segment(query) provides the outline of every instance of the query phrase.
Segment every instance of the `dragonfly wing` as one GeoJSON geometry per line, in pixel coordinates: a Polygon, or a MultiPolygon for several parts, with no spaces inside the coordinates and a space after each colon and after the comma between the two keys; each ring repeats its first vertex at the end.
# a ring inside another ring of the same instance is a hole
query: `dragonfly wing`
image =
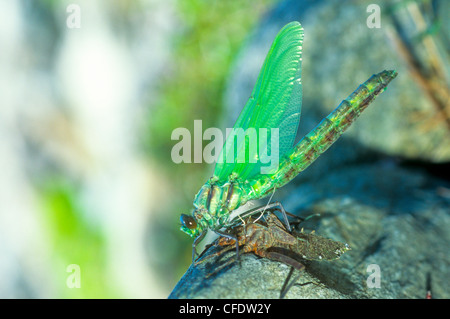
{"type": "Polygon", "coordinates": [[[300,118],[302,96],[301,73],[301,59],[303,35],[303,29],[298,22],[290,22],[277,35],[267,55],[250,98],[236,121],[232,133],[228,135],[215,168],[214,177],[220,180],[227,180],[232,173],[243,179],[249,179],[261,173],[261,167],[269,165],[263,155],[272,156],[272,152],[278,151],[278,161],[286,152],[292,148],[295,139],[300,118]],[[275,133],[272,129],[278,129],[278,139],[275,133]],[[257,142],[253,139],[251,134],[256,134],[257,142]],[[274,146],[270,141],[270,137],[274,137],[274,146]],[[244,131],[244,139],[238,136],[244,131]],[[260,135],[261,131],[265,131],[267,135],[260,135]]]}

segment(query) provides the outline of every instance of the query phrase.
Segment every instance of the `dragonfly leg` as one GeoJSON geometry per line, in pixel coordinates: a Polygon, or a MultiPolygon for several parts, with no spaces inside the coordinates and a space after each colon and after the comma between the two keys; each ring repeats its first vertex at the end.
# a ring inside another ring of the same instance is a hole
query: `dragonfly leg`
{"type": "Polygon", "coordinates": [[[296,270],[295,267],[291,267],[290,271],[281,289],[280,294],[280,299],[283,299],[287,293],[292,287],[299,278],[301,275],[301,271],[299,271],[294,279],[290,280],[295,270],[296,270]]]}
{"type": "Polygon", "coordinates": [[[221,255],[228,251],[229,251],[235,247],[229,246],[228,246],[216,252],[206,256],[203,258],[199,260],[198,258],[197,261],[193,264],[196,266],[214,257],[220,256],[221,255]]]}
{"type": "MultiPolygon", "coordinates": [[[[217,257],[235,248],[232,246],[228,246],[216,252],[206,256],[202,259],[195,262],[194,265],[197,266],[202,263],[212,258],[217,257]]],[[[208,278],[220,272],[220,271],[236,261],[236,258],[232,255],[227,261],[215,267],[213,272],[206,274],[205,278],[208,278]]]]}
{"type": "Polygon", "coordinates": [[[273,214],[272,210],[277,207],[282,214],[284,221],[285,224],[289,232],[293,231],[292,230],[290,224],[288,220],[287,213],[281,203],[277,201],[277,202],[272,203],[265,206],[260,207],[259,211],[265,212],[267,210],[271,211],[273,214]]]}
{"type": "Polygon", "coordinates": [[[291,226],[293,226],[295,228],[299,227],[299,225],[310,219],[314,217],[320,217],[320,215],[319,213],[311,214],[303,218],[292,214],[288,212],[285,213],[296,220],[295,221],[291,221],[291,226]]]}
{"type": "Polygon", "coordinates": [[[192,262],[195,262],[195,258],[197,254],[196,247],[201,240],[205,237],[206,233],[206,231],[204,231],[198,236],[197,236],[193,242],[192,247],[193,251],[192,252],[192,262]]]}
{"type": "Polygon", "coordinates": [[[284,283],[280,293],[280,299],[283,299],[284,297],[293,285],[294,285],[301,275],[301,272],[305,269],[304,265],[293,258],[281,253],[275,252],[267,252],[266,255],[267,258],[281,262],[291,266],[292,267],[290,272],[284,283]],[[290,281],[290,277],[291,277],[294,270],[294,269],[298,271],[298,273],[294,279],[290,281]]]}
{"type": "Polygon", "coordinates": [[[215,268],[213,272],[206,275],[205,277],[208,278],[212,276],[213,275],[217,274],[223,269],[230,265],[237,260],[231,256],[228,260],[219,266],[215,268]]]}
{"type": "Polygon", "coordinates": [[[287,214],[283,206],[280,202],[274,202],[273,204],[272,202],[273,207],[279,207],[283,216],[285,224],[289,232],[293,231],[292,230],[290,224],[288,220],[287,214]]]}
{"type": "MultiPolygon", "coordinates": [[[[213,268],[215,269],[210,273],[206,273],[205,277],[208,278],[220,272],[220,271],[236,261],[236,259],[232,255],[227,261],[213,268]]],[[[219,256],[226,252],[227,252],[233,249],[235,247],[229,246],[217,252],[207,256],[200,260],[195,262],[195,266],[197,266],[202,263],[211,258],[219,256]]]]}
{"type": "Polygon", "coordinates": [[[239,258],[239,245],[238,238],[235,236],[229,233],[223,232],[219,230],[215,230],[214,232],[220,236],[222,236],[230,239],[235,240],[236,250],[236,258],[239,258]]]}
{"type": "Polygon", "coordinates": [[[261,212],[270,211],[273,213],[272,210],[277,207],[278,207],[280,212],[282,213],[284,222],[289,232],[291,232],[291,228],[290,224],[288,220],[287,214],[291,215],[292,216],[296,216],[286,212],[284,208],[280,202],[275,202],[270,204],[254,208],[245,212],[240,215],[239,215],[241,220],[246,217],[254,215],[261,212]]]}
{"type": "Polygon", "coordinates": [[[303,264],[291,257],[281,253],[272,251],[270,251],[264,256],[270,259],[284,263],[291,266],[300,271],[303,271],[305,267],[303,264]]]}

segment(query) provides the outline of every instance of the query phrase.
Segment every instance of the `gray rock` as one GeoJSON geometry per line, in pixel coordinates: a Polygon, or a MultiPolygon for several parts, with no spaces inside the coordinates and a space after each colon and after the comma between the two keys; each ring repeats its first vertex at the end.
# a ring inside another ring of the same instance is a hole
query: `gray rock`
{"type": "MultiPolygon", "coordinates": [[[[251,93],[263,61],[276,34],[284,25],[293,20],[299,21],[305,29],[302,66],[303,98],[302,114],[299,131],[299,137],[303,136],[362,83],[372,75],[386,69],[396,69],[399,75],[388,87],[386,91],[372,104],[342,138],[351,140],[363,146],[389,155],[435,162],[444,162],[450,160],[450,131],[445,119],[437,115],[435,106],[421,87],[412,76],[408,66],[396,49],[389,36],[393,28],[391,17],[388,11],[389,5],[394,1],[387,1],[380,5],[381,13],[381,28],[368,28],[365,21],[369,15],[366,11],[369,4],[373,4],[372,0],[356,1],[302,1],[292,0],[282,2],[260,25],[254,33],[236,61],[225,95],[225,103],[228,107],[226,125],[231,127],[251,93]]],[[[410,37],[418,33],[410,28],[411,20],[404,8],[400,6],[395,12],[409,32],[410,37]]],[[[443,26],[433,38],[440,46],[445,47],[443,32],[450,32],[443,26]]],[[[439,1],[441,7],[439,13],[450,12],[450,1],[439,1]]],[[[444,56],[442,71],[450,78],[448,57],[444,56]]],[[[356,150],[349,149],[350,154],[359,156],[363,148],[356,150]]],[[[427,63],[429,59],[422,58],[422,62],[427,63]]],[[[415,44],[420,50],[423,45],[415,44]]]]}
{"type": "MultiPolygon", "coordinates": [[[[426,298],[426,278],[429,273],[432,279],[432,293],[435,298],[449,298],[450,258],[448,243],[450,239],[450,197],[449,184],[429,176],[425,173],[387,165],[383,161],[373,164],[348,166],[325,175],[319,180],[297,186],[282,202],[288,211],[304,215],[320,213],[321,217],[308,220],[307,226],[321,236],[348,243],[352,249],[335,261],[305,261],[306,269],[288,293],[285,298],[426,298]],[[371,264],[379,268],[380,288],[370,288],[366,282],[377,282],[372,279],[373,270],[371,264]],[[304,196],[313,191],[316,196],[304,196]]],[[[196,267],[191,266],[168,298],[279,298],[281,289],[290,270],[289,266],[249,254],[241,255],[240,263],[234,263],[217,273],[213,271],[229,258],[234,258],[234,250],[219,258],[214,258],[196,267]]],[[[211,248],[206,255],[215,252],[217,248],[211,248]]]]}

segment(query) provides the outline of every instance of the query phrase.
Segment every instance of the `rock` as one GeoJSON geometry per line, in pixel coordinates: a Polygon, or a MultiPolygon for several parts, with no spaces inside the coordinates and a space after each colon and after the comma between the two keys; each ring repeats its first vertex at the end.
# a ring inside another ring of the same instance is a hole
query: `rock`
{"type": "MultiPolygon", "coordinates": [[[[276,34],[284,25],[293,20],[299,21],[305,29],[302,66],[303,98],[302,114],[298,136],[302,137],[316,125],[344,99],[373,74],[386,69],[396,69],[399,75],[388,87],[386,91],[371,105],[342,138],[388,155],[434,162],[444,162],[450,160],[450,134],[449,121],[438,114],[434,104],[412,75],[408,65],[399,53],[390,37],[393,27],[388,1],[381,6],[381,28],[368,28],[366,22],[368,16],[367,7],[374,1],[300,1],[283,1],[267,18],[262,21],[237,59],[225,93],[225,103],[228,107],[226,126],[231,127],[251,93],[263,61],[276,34]]],[[[394,11],[405,27],[411,27],[411,19],[404,8],[399,7],[394,11]]],[[[442,33],[448,31],[443,27],[432,38],[443,48],[442,33]]],[[[440,1],[439,13],[450,12],[450,2],[440,1]]],[[[450,78],[448,62],[444,59],[443,71],[450,78]]],[[[356,150],[350,148],[349,152],[359,156],[364,147],[356,150]]],[[[421,62],[427,63],[430,58],[425,54],[421,62]]],[[[411,37],[419,32],[409,28],[411,37]]],[[[415,43],[419,51],[423,45],[415,43]]]]}
{"type": "MultiPolygon", "coordinates": [[[[432,279],[432,293],[435,298],[449,298],[450,258],[448,247],[450,239],[450,183],[429,176],[423,172],[387,165],[381,161],[375,164],[351,166],[325,174],[322,179],[299,185],[282,202],[288,211],[306,216],[315,213],[321,213],[320,218],[313,218],[308,221],[308,226],[321,236],[348,243],[352,249],[335,261],[316,261],[304,262],[306,269],[288,293],[285,298],[426,298],[426,278],[429,273],[432,279]],[[370,288],[367,282],[377,284],[375,277],[379,270],[379,288],[370,288]],[[314,196],[309,195],[314,189],[314,196]]],[[[219,258],[215,258],[196,267],[191,266],[168,298],[279,298],[280,292],[290,270],[287,265],[249,254],[241,255],[241,263],[234,263],[214,275],[214,270],[229,258],[234,257],[234,250],[219,258]]],[[[216,248],[212,248],[206,254],[214,252],[216,248]]]]}

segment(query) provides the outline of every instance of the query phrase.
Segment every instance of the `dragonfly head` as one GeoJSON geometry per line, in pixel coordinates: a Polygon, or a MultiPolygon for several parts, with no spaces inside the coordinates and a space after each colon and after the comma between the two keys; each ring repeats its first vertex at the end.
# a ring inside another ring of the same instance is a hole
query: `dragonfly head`
{"type": "Polygon", "coordinates": [[[190,236],[194,238],[198,236],[201,232],[201,230],[202,230],[200,225],[197,221],[195,217],[190,215],[182,214],[180,217],[181,226],[180,230],[184,232],[190,236]]]}

